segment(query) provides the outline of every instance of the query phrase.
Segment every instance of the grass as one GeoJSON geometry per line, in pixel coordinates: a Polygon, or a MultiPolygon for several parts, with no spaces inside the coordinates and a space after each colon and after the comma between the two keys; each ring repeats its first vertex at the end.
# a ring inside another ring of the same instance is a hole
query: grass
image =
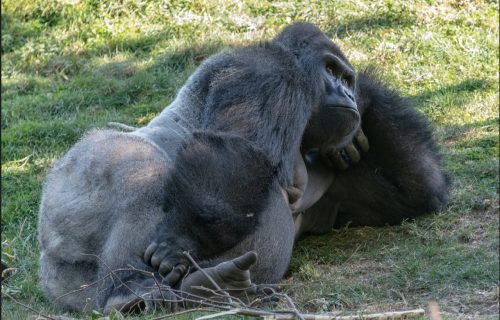
{"type": "MultiPolygon", "coordinates": [[[[498,2],[482,0],[415,0],[309,1],[182,1],[160,2],[133,0],[114,1],[80,0],[6,0],[1,2],[2,22],[2,256],[16,271],[2,286],[2,291],[46,314],[61,314],[44,299],[37,278],[39,251],[36,236],[37,211],[43,179],[51,163],[69,149],[85,131],[114,120],[136,126],[144,125],[172,101],[177,91],[203,58],[222,49],[270,38],[290,22],[303,20],[315,23],[340,45],[357,68],[376,65],[392,87],[416,99],[419,108],[434,124],[437,139],[442,147],[446,167],[455,179],[450,206],[443,212],[395,227],[342,229],[326,235],[306,238],[297,245],[289,271],[283,283],[301,310],[313,312],[332,311],[385,311],[423,307],[436,300],[448,319],[465,318],[497,319],[499,298],[498,122],[499,89],[498,2]]],[[[2,319],[34,318],[34,314],[2,296],[2,319]]]]}

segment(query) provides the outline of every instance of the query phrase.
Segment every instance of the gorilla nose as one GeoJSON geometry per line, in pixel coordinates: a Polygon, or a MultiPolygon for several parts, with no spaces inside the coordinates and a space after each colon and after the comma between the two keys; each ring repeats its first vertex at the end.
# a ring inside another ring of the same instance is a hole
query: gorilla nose
{"type": "Polygon", "coordinates": [[[325,95],[322,105],[327,108],[345,108],[357,110],[357,105],[353,96],[350,91],[345,88],[341,84],[335,88],[331,90],[329,94],[325,95]]]}

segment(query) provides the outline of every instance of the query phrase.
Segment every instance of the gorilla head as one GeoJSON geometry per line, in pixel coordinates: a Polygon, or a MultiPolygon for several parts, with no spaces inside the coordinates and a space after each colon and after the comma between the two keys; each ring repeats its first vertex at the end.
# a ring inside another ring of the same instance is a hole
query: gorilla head
{"type": "Polygon", "coordinates": [[[297,23],[286,28],[273,40],[283,45],[295,55],[306,72],[311,75],[310,80],[314,81],[318,99],[314,108],[304,136],[303,147],[323,147],[318,145],[318,141],[325,145],[333,145],[341,147],[351,141],[360,124],[360,115],[355,97],[356,87],[356,75],[354,69],[339,48],[318,28],[312,24],[302,23],[297,23]]]}

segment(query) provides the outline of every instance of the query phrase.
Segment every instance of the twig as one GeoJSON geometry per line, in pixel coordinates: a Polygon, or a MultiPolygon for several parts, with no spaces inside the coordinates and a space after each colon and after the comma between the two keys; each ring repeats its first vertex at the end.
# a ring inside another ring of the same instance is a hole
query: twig
{"type": "MultiPolygon", "coordinates": [[[[210,293],[214,296],[221,297],[228,297],[228,293],[229,295],[229,296],[241,305],[247,307],[247,305],[240,299],[234,296],[230,295],[228,291],[223,290],[222,293],[219,293],[218,290],[214,290],[206,287],[200,286],[193,286],[190,288],[197,289],[203,291],[209,292],[210,293]]],[[[234,302],[230,302],[228,303],[232,306],[234,306],[234,302]]],[[[240,290],[246,290],[244,289],[237,289],[240,290]]]]}
{"type": "Polygon", "coordinates": [[[164,294],[163,293],[162,286],[158,281],[155,276],[154,273],[151,273],[151,275],[153,278],[158,290],[160,293],[161,298],[164,300],[165,300],[164,294]]]}
{"type": "Polygon", "coordinates": [[[234,308],[236,309],[232,309],[222,312],[211,315],[203,316],[195,319],[200,320],[214,318],[225,315],[239,315],[265,317],[272,317],[277,315],[277,314],[273,312],[255,309],[241,308],[234,308]]]}
{"type": "Polygon", "coordinates": [[[158,317],[153,318],[150,320],[159,320],[166,319],[179,316],[185,314],[197,312],[215,312],[213,309],[209,308],[192,308],[194,309],[190,309],[181,311],[158,317]]]}
{"type": "Polygon", "coordinates": [[[121,279],[121,278],[116,275],[114,270],[109,267],[98,255],[81,253],[83,255],[93,256],[94,257],[99,260],[100,263],[105,266],[107,270],[108,269],[111,274],[111,278],[113,282],[113,285],[116,286],[114,279],[116,278],[122,286],[123,285],[127,290],[128,288],[129,292],[136,296],[136,297],[140,299],[144,299],[144,298],[140,296],[133,290],[124,282],[121,279]]]}
{"type": "Polygon", "coordinates": [[[286,294],[279,294],[282,296],[286,299],[289,305],[292,310],[292,311],[296,316],[299,320],[305,320],[303,316],[301,314],[297,309],[291,298],[286,294]]]}
{"type": "Polygon", "coordinates": [[[440,320],[442,319],[438,304],[434,301],[431,301],[429,304],[428,309],[429,313],[428,315],[430,319],[431,320],[440,320]]]}
{"type": "MultiPolygon", "coordinates": [[[[100,278],[88,284],[82,284],[79,289],[72,290],[59,296],[54,299],[54,301],[56,301],[66,296],[82,291],[86,290],[91,287],[96,285],[101,282],[105,281],[108,277],[113,277],[114,273],[119,272],[125,272],[134,271],[142,273],[147,275],[151,275],[152,273],[147,271],[138,269],[133,267],[129,267],[131,268],[120,268],[112,270],[111,271],[111,272],[100,278]]],[[[103,261],[97,256],[98,255],[81,253],[83,255],[87,255],[95,257],[97,259],[103,261]]],[[[108,269],[110,269],[109,266],[108,269]]]]}
{"type": "Polygon", "coordinates": [[[21,159],[11,161],[15,163],[20,163],[20,166],[18,167],[22,168],[24,167],[33,155],[33,153],[21,159]]]}
{"type": "Polygon", "coordinates": [[[361,244],[357,246],[353,252],[349,257],[349,258],[344,261],[341,265],[344,265],[345,264],[353,258],[353,257],[361,247],[361,244]]]}
{"type": "Polygon", "coordinates": [[[9,294],[5,292],[2,292],[2,294],[10,299],[15,303],[37,314],[39,315],[37,316],[43,317],[50,320],[57,320],[54,318],[44,314],[37,310],[31,307],[20,302],[13,297],[9,294]]]}
{"type": "Polygon", "coordinates": [[[272,288],[268,288],[273,294],[274,296],[283,297],[287,302],[291,309],[291,312],[300,320],[305,320],[303,315],[299,312],[292,300],[287,294],[283,293],[278,293],[272,288]]]}
{"type": "Polygon", "coordinates": [[[197,317],[196,320],[205,320],[210,319],[217,318],[228,315],[233,315],[237,314],[235,310],[228,310],[230,311],[225,311],[209,315],[201,316],[202,317],[197,317]]]}
{"type": "MultiPolygon", "coordinates": [[[[415,310],[388,312],[368,314],[362,314],[347,316],[322,315],[306,314],[301,314],[305,320],[357,320],[361,319],[366,320],[384,320],[389,319],[394,320],[403,319],[407,319],[411,317],[416,317],[423,316],[426,312],[422,309],[415,309],[415,310]]],[[[264,316],[264,320],[293,320],[295,315],[289,314],[273,314],[275,315],[264,316]]]]}
{"type": "MultiPolygon", "coordinates": [[[[104,276],[88,284],[82,284],[79,289],[72,290],[55,298],[54,301],[56,301],[66,296],[76,293],[80,291],[83,291],[97,284],[106,280],[107,278],[112,276],[111,272],[104,276]]],[[[134,271],[147,275],[152,275],[153,273],[130,266],[129,268],[118,268],[113,270],[115,273],[120,272],[125,272],[134,271]]],[[[155,280],[156,282],[156,277],[155,280]]]]}
{"type": "Polygon", "coordinates": [[[82,284],[79,289],[72,290],[59,296],[54,299],[54,303],[55,302],[64,297],[78,292],[81,291],[87,290],[88,288],[93,286],[103,281],[108,277],[111,275],[109,274],[95,281],[88,284],[82,284]]]}

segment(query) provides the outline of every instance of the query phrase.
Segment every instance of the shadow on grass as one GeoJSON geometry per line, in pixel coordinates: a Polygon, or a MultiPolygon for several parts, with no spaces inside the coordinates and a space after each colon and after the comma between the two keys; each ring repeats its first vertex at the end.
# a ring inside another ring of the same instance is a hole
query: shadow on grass
{"type": "Polygon", "coordinates": [[[360,32],[367,32],[372,30],[401,28],[410,26],[416,23],[416,17],[407,13],[402,13],[393,12],[387,13],[353,19],[345,23],[330,27],[324,30],[324,31],[328,36],[342,39],[346,37],[351,33],[360,32]]]}
{"type": "Polygon", "coordinates": [[[433,97],[438,95],[459,94],[475,92],[481,90],[493,89],[494,85],[491,81],[488,81],[484,79],[467,79],[463,81],[455,84],[442,87],[435,90],[429,90],[422,93],[418,95],[412,97],[418,104],[425,103],[425,101],[431,100],[433,97]]]}

